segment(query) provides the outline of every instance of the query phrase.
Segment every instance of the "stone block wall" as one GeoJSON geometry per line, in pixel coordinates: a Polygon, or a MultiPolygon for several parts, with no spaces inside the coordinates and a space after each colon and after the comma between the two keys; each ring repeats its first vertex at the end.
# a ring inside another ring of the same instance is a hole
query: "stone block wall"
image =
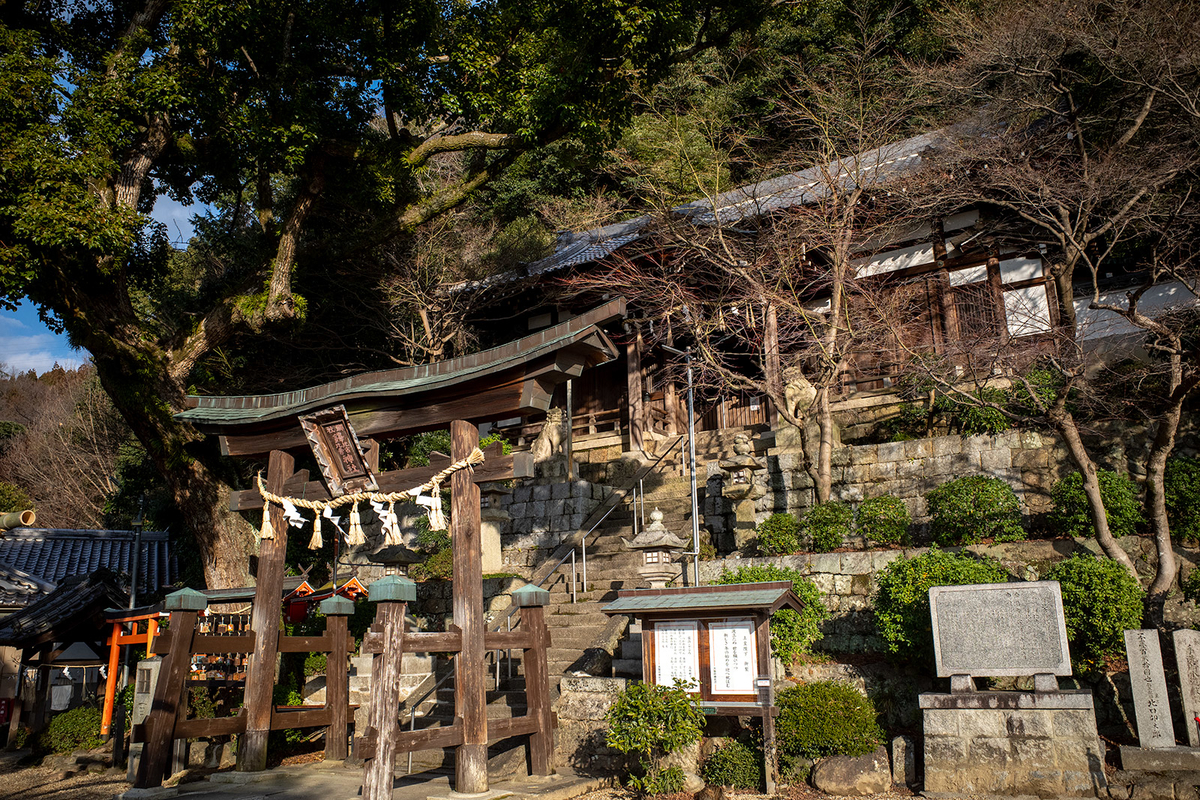
{"type": "MultiPolygon", "coordinates": [[[[927,522],[924,494],[937,486],[958,477],[980,474],[1005,480],[1013,488],[1029,513],[1039,514],[1049,510],[1049,489],[1060,475],[1067,460],[1066,450],[1053,438],[1034,431],[1011,431],[993,436],[939,436],[926,439],[835,448],[833,455],[833,499],[854,503],[886,493],[904,499],[916,523],[927,522]]],[[[779,511],[803,511],[814,503],[812,481],[804,470],[798,439],[787,430],[778,431],[775,448],[770,449],[768,494],[760,501],[758,510],[765,515],[779,511]]]]}
{"type": "Polygon", "coordinates": [[[559,480],[551,482],[541,481],[525,483],[514,487],[511,494],[500,502],[500,507],[510,518],[499,522],[504,566],[515,573],[522,574],[537,566],[553,552],[565,538],[579,529],[590,513],[604,501],[613,490],[608,486],[587,481],[566,482],[559,480]]]}

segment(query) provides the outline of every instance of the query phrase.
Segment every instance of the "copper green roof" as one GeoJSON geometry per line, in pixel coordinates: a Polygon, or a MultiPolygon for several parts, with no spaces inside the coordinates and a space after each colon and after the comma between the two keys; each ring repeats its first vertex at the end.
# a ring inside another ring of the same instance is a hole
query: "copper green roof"
{"type": "Polygon", "coordinates": [[[618,598],[603,608],[605,614],[643,615],[649,613],[701,611],[740,611],[763,610],[772,612],[784,606],[800,609],[801,605],[798,598],[792,593],[790,581],[779,582],[738,584],[715,586],[706,586],[659,590],[638,590],[619,593],[618,598]]]}
{"type": "Polygon", "coordinates": [[[575,344],[589,341],[607,353],[608,359],[616,356],[615,349],[595,326],[624,315],[625,301],[619,297],[592,311],[507,344],[476,353],[426,365],[365,373],[297,391],[263,395],[229,396],[188,396],[189,408],[176,414],[177,418],[203,426],[222,426],[251,424],[283,419],[340,403],[384,396],[395,397],[443,389],[520,365],[575,344]]]}

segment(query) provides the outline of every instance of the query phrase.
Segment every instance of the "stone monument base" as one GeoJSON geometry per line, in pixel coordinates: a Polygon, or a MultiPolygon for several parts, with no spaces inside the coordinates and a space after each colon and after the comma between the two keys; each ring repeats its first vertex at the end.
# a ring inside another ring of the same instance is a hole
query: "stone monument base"
{"type": "Polygon", "coordinates": [[[1090,691],[1062,691],[1041,693],[1007,692],[979,692],[952,694],[926,693],[919,696],[924,718],[924,788],[926,793],[950,794],[1037,795],[1043,797],[1096,796],[1106,789],[1103,746],[1097,734],[1093,699],[1090,691]]]}
{"type": "Polygon", "coordinates": [[[1200,772],[1200,750],[1190,747],[1179,746],[1155,749],[1123,745],[1120,749],[1122,769],[1152,772],[1186,771],[1193,772],[1200,772]]]}

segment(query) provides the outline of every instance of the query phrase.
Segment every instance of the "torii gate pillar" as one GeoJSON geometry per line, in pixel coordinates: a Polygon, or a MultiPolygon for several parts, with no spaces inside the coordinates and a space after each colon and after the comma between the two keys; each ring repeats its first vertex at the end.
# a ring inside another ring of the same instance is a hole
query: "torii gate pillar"
{"type": "MultiPolygon", "coordinates": [[[[455,789],[458,793],[476,794],[488,791],[488,745],[482,578],[482,561],[480,523],[480,493],[469,470],[460,470],[451,476],[451,532],[453,551],[453,622],[462,632],[462,649],[458,656],[455,686],[455,708],[463,723],[463,742],[457,749],[455,763],[456,776],[455,789]]],[[[468,457],[479,441],[478,428],[470,422],[456,419],[451,425],[451,461],[456,462],[468,457]]]]}

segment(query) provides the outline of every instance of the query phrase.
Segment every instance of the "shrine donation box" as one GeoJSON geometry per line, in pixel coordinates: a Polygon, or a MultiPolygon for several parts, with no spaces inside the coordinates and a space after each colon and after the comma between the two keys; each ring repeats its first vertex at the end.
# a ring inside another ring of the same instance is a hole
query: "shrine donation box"
{"type": "Polygon", "coordinates": [[[643,681],[655,685],[669,686],[682,685],[698,697],[700,707],[707,715],[757,716],[763,719],[764,752],[767,762],[768,791],[773,791],[774,718],[778,713],[774,700],[770,652],[769,615],[782,608],[803,609],[788,580],[779,582],[622,591],[603,610],[607,615],[629,615],[641,622],[643,681]]]}

